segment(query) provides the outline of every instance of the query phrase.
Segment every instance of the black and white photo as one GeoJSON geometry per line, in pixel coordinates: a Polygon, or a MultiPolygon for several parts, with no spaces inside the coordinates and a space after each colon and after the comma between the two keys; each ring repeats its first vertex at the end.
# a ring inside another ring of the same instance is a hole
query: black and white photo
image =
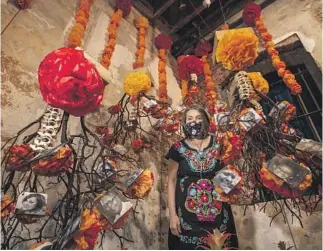
{"type": "Polygon", "coordinates": [[[230,193],[230,191],[234,189],[234,187],[238,184],[241,179],[241,175],[240,177],[238,174],[231,170],[227,168],[225,168],[218,172],[216,176],[214,178],[214,183],[220,187],[226,194],[230,193]]]}
{"type": "Polygon", "coordinates": [[[278,115],[278,112],[280,112],[280,114],[283,114],[287,107],[287,104],[286,104],[282,102],[280,102],[277,106],[277,108],[275,107],[272,108],[269,113],[268,116],[273,118],[274,117],[278,115]]]}
{"type": "Polygon", "coordinates": [[[132,203],[128,201],[126,197],[119,191],[115,188],[108,190],[110,191],[106,193],[101,196],[96,200],[94,205],[107,220],[110,224],[114,224],[115,223],[125,214],[132,208],[132,203]]]}
{"type": "Polygon", "coordinates": [[[37,193],[23,192],[18,196],[15,214],[29,215],[44,216],[46,213],[47,198],[47,194],[37,193]]]}
{"type": "Polygon", "coordinates": [[[138,170],[132,173],[127,179],[125,185],[126,188],[130,187],[138,178],[142,173],[144,170],[142,169],[138,169],[138,170]]]}
{"type": "Polygon", "coordinates": [[[270,160],[269,161],[267,165],[269,170],[274,174],[285,181],[287,183],[292,187],[297,187],[304,179],[306,175],[310,173],[310,170],[301,166],[294,161],[289,158],[286,157],[279,154],[278,153],[275,157],[270,160]]]}
{"type": "Polygon", "coordinates": [[[97,183],[101,184],[102,183],[106,183],[106,182],[109,178],[112,179],[112,176],[116,175],[117,168],[116,166],[117,164],[111,160],[106,160],[103,162],[99,163],[95,169],[95,171],[97,175],[97,180],[96,178],[97,183]]]}
{"type": "Polygon", "coordinates": [[[229,113],[227,112],[223,112],[221,113],[217,113],[214,115],[215,121],[216,126],[222,126],[226,125],[230,123],[229,119],[230,119],[229,113]]]}
{"type": "Polygon", "coordinates": [[[256,125],[257,125],[259,121],[261,121],[262,118],[259,115],[254,109],[249,108],[247,113],[240,118],[240,123],[245,130],[248,131],[256,125]]]}

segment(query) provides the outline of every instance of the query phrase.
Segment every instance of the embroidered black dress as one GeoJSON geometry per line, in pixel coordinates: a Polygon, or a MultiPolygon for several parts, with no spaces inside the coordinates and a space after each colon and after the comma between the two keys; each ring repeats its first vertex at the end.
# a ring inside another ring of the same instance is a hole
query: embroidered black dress
{"type": "Polygon", "coordinates": [[[194,149],[190,148],[188,144],[183,140],[174,144],[166,155],[166,159],[171,159],[179,163],[179,167],[177,175],[177,180],[175,197],[177,214],[180,220],[181,230],[180,239],[169,233],[169,249],[187,249],[191,250],[196,249],[199,245],[208,246],[205,238],[207,234],[206,230],[213,234],[213,229],[218,228],[220,232],[224,232],[234,234],[228,238],[225,244],[226,248],[238,249],[238,242],[231,208],[229,204],[216,200],[217,196],[212,180],[215,175],[223,166],[214,158],[216,150],[219,146],[212,135],[209,145],[201,152],[194,149]]]}

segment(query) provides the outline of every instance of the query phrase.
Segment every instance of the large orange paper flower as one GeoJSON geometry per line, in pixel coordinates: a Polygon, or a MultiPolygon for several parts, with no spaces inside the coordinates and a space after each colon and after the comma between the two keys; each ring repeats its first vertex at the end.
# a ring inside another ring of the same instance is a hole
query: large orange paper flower
{"type": "Polygon", "coordinates": [[[255,60],[258,56],[258,45],[259,41],[256,35],[248,29],[235,29],[233,30],[228,30],[220,40],[217,46],[216,51],[216,57],[217,61],[222,62],[224,68],[228,70],[240,70],[252,65],[253,65],[255,60]]]}

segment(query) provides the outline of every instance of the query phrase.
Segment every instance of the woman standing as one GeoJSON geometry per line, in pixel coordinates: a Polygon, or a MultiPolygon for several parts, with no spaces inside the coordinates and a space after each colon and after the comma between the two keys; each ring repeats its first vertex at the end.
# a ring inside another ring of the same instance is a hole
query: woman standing
{"type": "Polygon", "coordinates": [[[200,245],[203,246],[207,245],[205,238],[208,234],[205,230],[211,233],[217,228],[221,232],[231,233],[232,234],[227,240],[222,248],[238,249],[238,242],[235,229],[234,221],[230,205],[217,200],[217,193],[214,188],[212,180],[217,172],[223,168],[219,160],[215,159],[216,153],[219,146],[214,137],[208,134],[210,121],[207,113],[201,106],[193,106],[185,110],[182,121],[184,130],[185,138],[172,146],[165,157],[170,160],[168,172],[168,203],[170,218],[169,249],[197,249],[200,245]]]}

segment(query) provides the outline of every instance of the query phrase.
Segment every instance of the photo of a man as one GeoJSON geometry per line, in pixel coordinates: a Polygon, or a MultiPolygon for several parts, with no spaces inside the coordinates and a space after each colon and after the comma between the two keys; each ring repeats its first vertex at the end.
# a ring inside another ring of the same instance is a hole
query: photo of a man
{"type": "Polygon", "coordinates": [[[115,188],[113,188],[107,193],[98,198],[95,202],[95,206],[100,212],[108,221],[111,225],[115,223],[126,213],[132,208],[132,203],[131,203],[115,188]]]}
{"type": "Polygon", "coordinates": [[[297,187],[304,179],[306,175],[310,173],[310,170],[299,165],[294,161],[284,156],[278,154],[268,162],[268,168],[271,172],[277,176],[282,179],[292,187],[297,187]]]}
{"type": "Polygon", "coordinates": [[[241,177],[231,170],[230,170],[226,168],[226,169],[221,170],[215,177],[214,179],[214,183],[220,187],[226,194],[230,193],[230,191],[234,189],[234,187],[238,184],[241,179],[241,177]]]}

